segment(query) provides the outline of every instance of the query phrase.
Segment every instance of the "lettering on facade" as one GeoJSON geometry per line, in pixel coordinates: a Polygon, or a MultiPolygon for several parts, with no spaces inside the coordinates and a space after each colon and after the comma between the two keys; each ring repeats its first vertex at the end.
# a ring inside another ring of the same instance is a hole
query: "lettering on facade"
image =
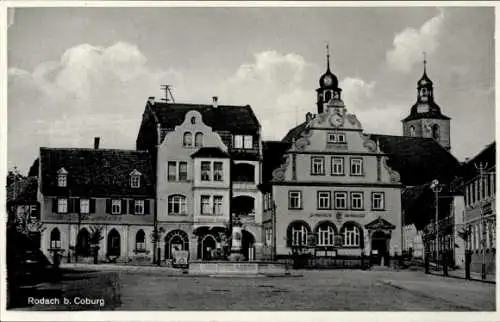
{"type": "Polygon", "coordinates": [[[361,214],[345,214],[345,217],[358,218],[364,218],[365,216],[365,214],[363,213],[359,213],[361,214]]]}
{"type": "Polygon", "coordinates": [[[331,218],[332,216],[332,214],[328,214],[314,213],[312,215],[311,213],[309,217],[312,218],[316,217],[323,218],[331,218]]]}

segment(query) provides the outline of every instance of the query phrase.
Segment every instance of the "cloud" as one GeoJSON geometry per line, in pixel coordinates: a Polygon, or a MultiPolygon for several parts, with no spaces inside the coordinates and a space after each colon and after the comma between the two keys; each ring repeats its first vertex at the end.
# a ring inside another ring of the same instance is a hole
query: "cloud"
{"type": "Polygon", "coordinates": [[[386,54],[387,65],[393,70],[403,73],[407,73],[410,71],[414,64],[421,61],[423,52],[430,54],[434,53],[439,44],[438,40],[445,16],[445,10],[440,8],[438,14],[425,22],[418,30],[414,28],[407,28],[395,35],[393,42],[393,47],[386,54]]]}
{"type": "Polygon", "coordinates": [[[39,146],[66,147],[91,146],[93,136],[102,136],[102,147],[133,148],[147,96],[162,95],[158,85],[172,82],[178,84],[184,83],[182,74],[172,69],[157,70],[150,67],[146,58],[135,45],[123,42],[119,42],[109,47],[101,47],[83,44],[67,49],[58,61],[42,62],[31,72],[15,67],[8,68],[8,114],[9,162],[14,163],[21,168],[27,168],[35,157],[39,146]]]}
{"type": "Polygon", "coordinates": [[[349,109],[354,111],[358,111],[370,109],[374,109],[373,99],[374,101],[374,94],[375,82],[367,82],[360,78],[354,77],[347,77],[340,82],[339,87],[343,89],[342,93],[344,102],[347,104],[349,109]]]}
{"type": "Polygon", "coordinates": [[[315,112],[315,94],[313,90],[304,85],[305,75],[316,69],[314,65],[307,62],[302,56],[293,53],[283,54],[273,51],[266,51],[254,55],[254,61],[242,64],[230,78],[221,85],[220,91],[224,100],[231,104],[250,104],[261,123],[264,137],[270,139],[281,139],[288,130],[303,121],[306,111],[315,112]]]}

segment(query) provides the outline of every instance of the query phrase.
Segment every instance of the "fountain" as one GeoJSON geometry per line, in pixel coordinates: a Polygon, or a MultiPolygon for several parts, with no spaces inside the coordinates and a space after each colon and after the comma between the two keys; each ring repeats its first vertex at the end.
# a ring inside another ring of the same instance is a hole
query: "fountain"
{"type": "Polygon", "coordinates": [[[188,274],[193,275],[224,276],[281,276],[290,275],[288,271],[288,267],[284,264],[276,262],[266,261],[246,261],[245,257],[242,253],[242,228],[243,228],[238,216],[233,216],[233,223],[232,228],[230,253],[226,260],[212,261],[193,261],[189,263],[188,274]]]}

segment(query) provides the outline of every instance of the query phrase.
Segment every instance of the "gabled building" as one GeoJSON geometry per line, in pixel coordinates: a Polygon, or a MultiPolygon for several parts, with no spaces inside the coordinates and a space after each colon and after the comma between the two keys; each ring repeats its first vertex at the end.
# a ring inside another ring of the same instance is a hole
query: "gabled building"
{"type": "Polygon", "coordinates": [[[156,171],[158,209],[157,210],[157,222],[160,235],[161,260],[170,260],[174,249],[189,250],[191,260],[212,258],[221,253],[223,245],[223,234],[230,225],[233,218],[239,217],[243,224],[243,251],[246,258],[252,258],[256,250],[260,249],[261,237],[261,220],[262,195],[256,186],[262,181],[262,146],[260,132],[260,125],[250,106],[236,106],[218,105],[216,96],[210,105],[156,102],[152,97],[147,102],[137,140],[137,149],[148,150],[152,157],[156,171]]]}
{"type": "Polygon", "coordinates": [[[290,130],[281,142],[266,142],[264,173],[269,180],[260,187],[265,193],[263,226],[267,249],[274,249],[276,257],[288,256],[296,249],[305,249],[319,258],[359,258],[373,254],[378,262],[401,250],[401,188],[400,175],[389,165],[387,155],[382,151],[378,142],[363,132],[362,125],[355,115],[349,113],[342,100],[337,78],[330,70],[328,61],[327,72],[319,78],[320,87],[317,91],[317,114],[307,113],[305,122],[290,130]]]}
{"type": "Polygon", "coordinates": [[[99,258],[103,260],[125,262],[152,257],[151,234],[153,230],[153,216],[155,204],[155,188],[154,175],[149,154],[144,151],[99,149],[97,137],[94,149],[68,148],[40,148],[38,184],[38,197],[41,207],[41,220],[46,228],[42,236],[42,249],[48,256],[52,249],[59,249],[64,251],[65,256],[69,256],[71,261],[75,252],[80,261],[90,256],[92,244],[97,243],[95,232],[97,230],[101,232],[102,239],[99,243],[99,258]]]}

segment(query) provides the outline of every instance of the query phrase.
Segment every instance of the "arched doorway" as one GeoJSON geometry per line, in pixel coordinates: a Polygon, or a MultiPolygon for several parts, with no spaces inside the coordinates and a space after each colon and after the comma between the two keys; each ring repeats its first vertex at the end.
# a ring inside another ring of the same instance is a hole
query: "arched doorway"
{"type": "Polygon", "coordinates": [[[242,253],[244,256],[246,260],[253,260],[255,256],[254,255],[254,249],[255,239],[253,235],[249,232],[245,230],[242,230],[242,253]]]}
{"type": "Polygon", "coordinates": [[[86,257],[90,256],[90,235],[87,229],[83,227],[79,232],[77,236],[77,241],[76,245],[75,250],[78,256],[86,257]]]}
{"type": "Polygon", "coordinates": [[[120,235],[116,229],[112,229],[109,233],[108,235],[107,244],[107,255],[110,256],[116,256],[116,257],[120,256],[121,250],[120,239],[120,235]]]}
{"type": "Polygon", "coordinates": [[[207,234],[201,238],[200,247],[201,245],[201,259],[204,260],[209,260],[213,258],[213,251],[216,249],[217,245],[217,240],[214,235],[210,234],[207,234]]]}
{"type": "Polygon", "coordinates": [[[187,233],[181,230],[172,230],[166,235],[164,239],[165,243],[165,248],[164,253],[165,259],[173,259],[173,252],[176,250],[189,250],[189,239],[187,233]]]}
{"type": "MultiPolygon", "coordinates": [[[[382,261],[382,258],[387,258],[388,250],[388,243],[389,239],[386,233],[380,230],[373,232],[371,239],[371,247],[373,258],[373,264],[377,265],[381,265],[382,261]]],[[[387,261],[383,264],[387,265],[389,264],[387,261]]]]}

